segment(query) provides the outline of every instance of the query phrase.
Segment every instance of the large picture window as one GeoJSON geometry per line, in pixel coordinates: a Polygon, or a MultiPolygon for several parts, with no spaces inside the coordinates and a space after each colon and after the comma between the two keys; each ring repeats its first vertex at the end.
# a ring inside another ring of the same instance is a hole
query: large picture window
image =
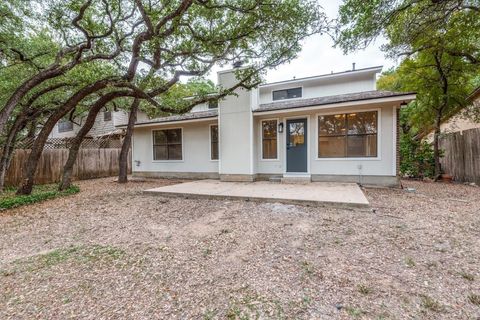
{"type": "Polygon", "coordinates": [[[361,112],[319,116],[318,121],[318,158],[362,157],[377,157],[377,129],[378,115],[377,111],[370,111],[368,112],[361,112]]]}
{"type": "Polygon", "coordinates": [[[218,125],[214,125],[210,126],[210,141],[211,145],[210,149],[211,153],[211,160],[217,160],[219,159],[219,155],[218,130],[218,125]]]}
{"type": "Polygon", "coordinates": [[[182,129],[169,129],[165,130],[153,130],[153,160],[182,160],[182,129]]]}
{"type": "Polygon", "coordinates": [[[277,120],[266,120],[262,122],[262,159],[277,159],[277,120]]]}

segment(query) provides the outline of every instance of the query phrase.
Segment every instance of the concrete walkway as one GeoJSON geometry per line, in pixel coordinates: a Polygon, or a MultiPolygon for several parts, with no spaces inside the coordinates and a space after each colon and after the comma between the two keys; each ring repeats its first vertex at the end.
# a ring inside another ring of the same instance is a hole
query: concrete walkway
{"type": "Polygon", "coordinates": [[[221,182],[217,180],[197,180],[199,181],[188,182],[167,186],[146,190],[145,193],[169,196],[198,197],[220,199],[242,199],[246,200],[276,202],[312,205],[320,205],[358,207],[365,207],[369,206],[369,202],[358,185],[353,183],[343,183],[317,182],[305,184],[296,184],[274,183],[264,181],[260,181],[251,183],[243,182],[221,182]]]}

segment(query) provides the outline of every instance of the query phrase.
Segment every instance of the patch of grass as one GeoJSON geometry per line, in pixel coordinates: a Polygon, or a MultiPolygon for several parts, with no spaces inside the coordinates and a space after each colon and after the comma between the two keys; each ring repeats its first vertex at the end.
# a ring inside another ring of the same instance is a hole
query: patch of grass
{"type": "Polygon", "coordinates": [[[18,265],[21,264],[26,265],[28,271],[46,269],[60,264],[68,260],[73,259],[82,263],[95,262],[101,260],[110,261],[122,258],[126,253],[121,249],[109,246],[92,245],[94,246],[73,246],[66,248],[61,248],[42,254],[31,257],[25,260],[18,260],[14,262],[18,265]]]}
{"type": "Polygon", "coordinates": [[[310,276],[311,275],[314,273],[314,268],[313,264],[307,261],[303,261],[301,264],[302,269],[306,274],[310,276]]]}
{"type": "Polygon", "coordinates": [[[422,295],[421,298],[421,305],[424,309],[436,312],[439,312],[443,311],[443,307],[438,301],[427,295],[422,295]]]}
{"type": "Polygon", "coordinates": [[[367,295],[373,292],[373,290],[371,288],[364,284],[359,284],[357,287],[357,289],[361,294],[366,295],[367,295]]]}
{"type": "Polygon", "coordinates": [[[345,307],[345,310],[350,316],[355,318],[360,317],[365,314],[365,312],[359,308],[355,307],[354,307],[349,306],[345,307]]]}
{"type": "Polygon", "coordinates": [[[416,264],[414,260],[412,259],[414,258],[408,257],[405,259],[405,263],[407,267],[411,268],[415,267],[416,264]]]}
{"type": "Polygon", "coordinates": [[[469,302],[477,306],[480,306],[480,295],[474,294],[470,294],[468,297],[469,302]]]}
{"type": "Polygon", "coordinates": [[[31,194],[29,195],[15,195],[15,189],[8,189],[3,192],[0,196],[0,210],[10,209],[22,206],[40,202],[50,199],[73,194],[78,193],[80,190],[78,186],[73,185],[69,188],[63,191],[58,191],[58,186],[54,184],[44,185],[35,186],[31,194]]]}
{"type": "Polygon", "coordinates": [[[463,271],[459,272],[459,275],[466,280],[470,281],[474,281],[475,279],[474,275],[471,274],[463,271]]]}

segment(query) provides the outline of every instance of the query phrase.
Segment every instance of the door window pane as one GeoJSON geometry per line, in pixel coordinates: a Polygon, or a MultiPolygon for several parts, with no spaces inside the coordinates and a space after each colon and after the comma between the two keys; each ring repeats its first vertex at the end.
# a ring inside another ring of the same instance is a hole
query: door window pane
{"type": "Polygon", "coordinates": [[[289,123],[289,142],[291,147],[294,147],[299,145],[303,145],[305,142],[304,123],[302,122],[297,122],[293,123],[289,123]]]}

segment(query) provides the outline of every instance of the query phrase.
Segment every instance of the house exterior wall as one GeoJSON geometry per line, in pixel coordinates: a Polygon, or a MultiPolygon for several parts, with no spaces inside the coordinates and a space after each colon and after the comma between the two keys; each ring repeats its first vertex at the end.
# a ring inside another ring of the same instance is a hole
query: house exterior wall
{"type": "Polygon", "coordinates": [[[259,104],[269,103],[273,101],[273,96],[272,92],[278,90],[291,88],[302,87],[302,99],[343,94],[375,90],[376,77],[374,72],[371,71],[359,74],[348,74],[334,79],[324,78],[302,81],[267,85],[259,88],[259,104]]]}
{"type": "MultiPolygon", "coordinates": [[[[252,128],[253,122],[250,91],[241,88],[234,91],[238,96],[229,96],[219,102],[219,134],[220,148],[219,152],[220,158],[220,164],[219,171],[221,179],[226,180],[253,180],[253,140],[252,128]]],[[[235,75],[232,71],[219,73],[219,84],[227,88],[230,87],[236,83],[235,75]]]]}
{"type": "Polygon", "coordinates": [[[308,148],[308,172],[312,175],[335,175],[354,176],[358,177],[360,174],[366,176],[385,176],[396,177],[396,107],[392,104],[368,104],[360,107],[328,108],[305,112],[293,112],[271,115],[263,115],[255,117],[254,125],[255,131],[255,148],[256,152],[255,165],[255,173],[262,175],[268,174],[283,175],[286,171],[286,125],[283,133],[278,133],[278,159],[274,160],[263,160],[261,150],[262,139],[261,132],[261,121],[268,119],[276,119],[280,122],[286,123],[287,119],[296,118],[307,118],[308,132],[307,138],[308,148]],[[375,158],[342,158],[330,159],[317,157],[318,151],[318,115],[323,114],[346,113],[351,112],[366,111],[369,110],[377,110],[379,113],[379,118],[377,132],[378,142],[378,156],[375,158]]]}
{"type": "Polygon", "coordinates": [[[216,124],[216,121],[203,121],[199,122],[173,124],[149,127],[135,127],[133,137],[132,167],[133,175],[141,176],[162,177],[191,178],[218,178],[218,160],[211,160],[210,151],[210,124],[216,124]],[[152,131],[160,129],[168,129],[171,128],[182,128],[182,160],[173,160],[157,161],[153,160],[153,140],[152,131]]]}

